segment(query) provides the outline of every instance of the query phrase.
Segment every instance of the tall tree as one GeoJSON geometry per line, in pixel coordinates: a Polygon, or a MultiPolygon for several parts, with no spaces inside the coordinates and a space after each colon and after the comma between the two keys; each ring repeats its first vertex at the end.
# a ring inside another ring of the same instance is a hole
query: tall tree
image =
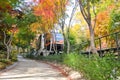
{"type": "MultiPolygon", "coordinates": [[[[90,49],[92,52],[93,53],[98,55],[97,52],[96,47],[95,49],[95,45],[94,38],[95,38],[94,31],[94,27],[92,25],[92,18],[90,8],[91,10],[91,6],[94,6],[95,3],[99,1],[100,0],[78,0],[79,4],[80,10],[85,20],[88,25],[90,36],[90,49]],[[92,4],[94,5],[91,5],[92,4]]],[[[94,8],[93,7],[93,9],[94,9],[94,8]]]]}
{"type": "Polygon", "coordinates": [[[33,34],[35,33],[31,32],[31,30],[26,27],[23,27],[19,28],[19,30],[15,36],[14,38],[15,40],[14,39],[14,44],[19,48],[20,46],[23,50],[24,53],[24,49],[27,49],[25,48],[29,49],[31,45],[32,40],[33,40],[35,35],[33,34]]]}
{"type": "Polygon", "coordinates": [[[3,35],[3,42],[7,50],[7,59],[9,59],[10,54],[11,50],[11,46],[13,34],[15,31],[14,27],[15,27],[16,22],[17,18],[15,17],[19,15],[12,15],[17,13],[12,13],[13,10],[12,9],[17,5],[15,4],[19,1],[15,0],[8,1],[10,0],[3,0],[5,1],[0,1],[0,28],[1,26],[0,31],[4,32],[0,34],[1,35],[3,35]]]}
{"type": "MultiPolygon", "coordinates": [[[[72,13],[71,11],[69,22],[67,27],[68,27],[65,35],[67,44],[67,53],[70,53],[70,44],[69,37],[71,25],[72,20],[74,16],[74,14],[77,8],[77,2],[75,2],[72,9],[72,13]]],[[[75,0],[75,1],[76,1],[77,0],[75,0]]]]}
{"type": "Polygon", "coordinates": [[[34,13],[38,18],[38,22],[33,25],[34,26],[35,25],[39,26],[34,28],[41,30],[39,31],[42,33],[48,33],[52,31],[50,30],[53,30],[55,26],[55,24],[57,24],[59,20],[63,13],[60,11],[63,10],[64,12],[66,0],[40,0],[36,1],[38,0],[34,1],[38,3],[37,4],[34,8],[33,7],[34,13]]]}

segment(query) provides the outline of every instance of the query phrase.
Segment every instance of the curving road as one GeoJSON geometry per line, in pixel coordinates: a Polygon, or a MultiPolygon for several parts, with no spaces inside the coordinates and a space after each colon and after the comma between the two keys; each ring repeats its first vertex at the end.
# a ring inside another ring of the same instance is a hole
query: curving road
{"type": "Polygon", "coordinates": [[[19,60],[18,64],[12,69],[5,72],[0,75],[0,80],[67,80],[67,78],[62,75],[61,74],[58,70],[53,69],[50,65],[43,63],[34,61],[34,60],[25,59],[20,56],[18,56],[18,60],[19,60]]]}

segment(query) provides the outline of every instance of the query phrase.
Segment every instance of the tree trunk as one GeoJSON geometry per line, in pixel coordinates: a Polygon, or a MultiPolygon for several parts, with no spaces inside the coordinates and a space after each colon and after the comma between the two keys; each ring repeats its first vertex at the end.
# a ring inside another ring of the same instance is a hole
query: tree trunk
{"type": "Polygon", "coordinates": [[[7,47],[7,60],[9,60],[10,54],[10,50],[8,45],[7,47]]]}
{"type": "Polygon", "coordinates": [[[19,47],[17,45],[17,53],[19,53],[19,47]]]}
{"type": "Polygon", "coordinates": [[[68,55],[70,52],[70,44],[69,39],[66,33],[66,36],[64,32],[63,33],[64,39],[64,43],[68,44],[67,45],[66,49],[67,47],[67,51],[66,51],[68,55]]]}
{"type": "Polygon", "coordinates": [[[40,55],[42,51],[43,51],[45,47],[44,46],[45,42],[43,41],[45,41],[43,36],[45,35],[43,34],[39,35],[41,36],[39,40],[40,40],[39,43],[40,45],[38,46],[40,46],[37,52],[38,55],[40,55]]]}
{"type": "Polygon", "coordinates": [[[94,54],[98,55],[97,51],[95,47],[95,42],[94,39],[95,41],[94,36],[94,30],[93,30],[91,25],[89,25],[90,38],[90,51],[94,54]]]}
{"type": "Polygon", "coordinates": [[[7,50],[7,60],[9,60],[10,54],[12,50],[11,49],[11,45],[13,34],[11,34],[9,39],[8,40],[7,42],[7,36],[5,32],[6,31],[3,31],[4,35],[4,45],[6,46],[7,50]]]}
{"type": "Polygon", "coordinates": [[[71,53],[70,52],[70,43],[68,38],[66,38],[67,46],[67,54],[71,53]]]}
{"type": "MultiPolygon", "coordinates": [[[[95,23],[93,28],[92,26],[91,18],[90,7],[91,7],[90,4],[90,0],[85,1],[87,2],[86,8],[84,5],[83,7],[83,3],[82,0],[78,0],[79,2],[80,10],[83,16],[83,17],[87,23],[89,28],[90,36],[90,51],[95,54],[98,55],[97,51],[95,47],[95,43],[94,39],[95,40],[94,35],[94,31],[95,23]]],[[[96,14],[95,11],[94,12],[94,14],[96,14]]],[[[92,9],[94,10],[94,8],[92,9]]]]}

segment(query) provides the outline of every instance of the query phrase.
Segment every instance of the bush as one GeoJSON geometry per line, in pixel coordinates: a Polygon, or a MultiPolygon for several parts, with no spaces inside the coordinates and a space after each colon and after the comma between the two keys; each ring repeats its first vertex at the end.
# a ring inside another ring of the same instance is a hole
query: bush
{"type": "Polygon", "coordinates": [[[6,63],[4,64],[8,65],[12,64],[12,61],[5,59],[0,59],[1,64],[2,63],[6,63]]]}
{"type": "Polygon", "coordinates": [[[59,62],[59,63],[63,62],[63,55],[59,55],[55,54],[56,55],[51,55],[43,57],[41,57],[41,59],[49,61],[59,62]]]}
{"type": "Polygon", "coordinates": [[[25,55],[24,53],[24,57],[34,59],[35,56],[31,54],[26,53],[25,55]]]}
{"type": "Polygon", "coordinates": [[[119,61],[116,60],[113,54],[112,56],[111,54],[106,56],[107,57],[102,58],[96,57],[86,58],[85,56],[77,54],[73,53],[75,54],[71,53],[73,54],[68,54],[64,57],[64,61],[63,63],[69,66],[78,71],[82,72],[83,74],[87,79],[88,80],[112,80],[116,78],[116,76],[120,76],[120,65],[119,61]]]}
{"type": "Polygon", "coordinates": [[[12,61],[5,59],[0,59],[0,70],[7,68],[5,67],[12,64],[12,61]]]}
{"type": "Polygon", "coordinates": [[[79,57],[81,57],[77,55],[79,54],[72,53],[70,54],[66,54],[64,57],[63,63],[75,69],[77,69],[79,65],[78,64],[78,63],[80,59],[79,57]]]}
{"type": "Polygon", "coordinates": [[[0,59],[6,58],[6,51],[1,50],[0,53],[0,59]]]}
{"type": "Polygon", "coordinates": [[[6,58],[6,51],[0,51],[0,70],[4,69],[4,67],[5,69],[7,65],[8,66],[12,64],[13,64],[14,61],[17,61],[17,52],[16,51],[12,51],[12,53],[10,55],[10,59],[8,61],[6,58]]]}
{"type": "Polygon", "coordinates": [[[5,69],[6,66],[5,63],[0,62],[0,70],[5,69]]]}
{"type": "Polygon", "coordinates": [[[11,52],[10,57],[11,61],[15,62],[16,60],[17,62],[17,51],[12,51],[12,54],[11,52]]]}

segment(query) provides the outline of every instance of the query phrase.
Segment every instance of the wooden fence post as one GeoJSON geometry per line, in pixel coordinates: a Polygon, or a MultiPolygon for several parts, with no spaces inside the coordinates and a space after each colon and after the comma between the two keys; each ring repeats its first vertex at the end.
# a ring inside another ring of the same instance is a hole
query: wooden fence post
{"type": "Polygon", "coordinates": [[[101,39],[100,37],[99,39],[99,42],[100,52],[99,54],[102,58],[103,54],[102,56],[102,52],[101,49],[102,51],[101,39]]]}
{"type": "Polygon", "coordinates": [[[118,58],[120,61],[120,53],[118,40],[118,33],[115,33],[116,39],[116,45],[118,54],[118,58]]]}

